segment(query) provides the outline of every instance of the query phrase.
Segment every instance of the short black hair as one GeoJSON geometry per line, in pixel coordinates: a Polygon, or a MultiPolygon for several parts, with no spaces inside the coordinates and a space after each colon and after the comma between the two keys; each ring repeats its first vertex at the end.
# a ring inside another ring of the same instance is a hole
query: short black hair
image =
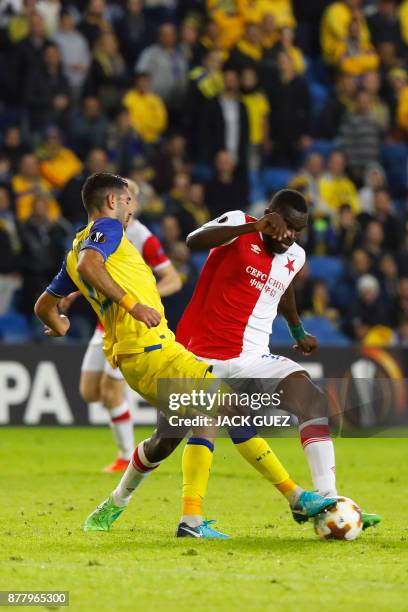
{"type": "Polygon", "coordinates": [[[294,209],[299,212],[307,214],[308,212],[308,206],[305,198],[302,193],[296,190],[292,189],[282,189],[275,194],[272,198],[268,206],[268,210],[287,209],[294,209]]]}
{"type": "Polygon", "coordinates": [[[103,208],[105,197],[109,191],[120,191],[127,187],[128,185],[127,181],[121,176],[106,172],[101,172],[99,173],[94,173],[87,178],[82,188],[81,193],[82,200],[84,207],[89,214],[96,210],[100,210],[103,208]]]}

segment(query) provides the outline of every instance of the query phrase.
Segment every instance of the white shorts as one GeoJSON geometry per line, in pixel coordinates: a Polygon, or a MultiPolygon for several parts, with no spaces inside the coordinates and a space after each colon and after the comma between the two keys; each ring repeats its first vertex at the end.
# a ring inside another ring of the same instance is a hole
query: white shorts
{"type": "Polygon", "coordinates": [[[252,351],[243,354],[236,358],[225,360],[219,360],[206,357],[197,357],[206,361],[213,366],[213,374],[218,378],[228,379],[229,378],[236,378],[244,380],[252,379],[268,379],[272,382],[268,385],[270,389],[275,388],[278,382],[295,372],[302,372],[306,370],[301,365],[286,357],[269,353],[260,353],[252,351]]]}
{"type": "Polygon", "coordinates": [[[116,380],[125,380],[119,368],[114,369],[107,360],[103,352],[103,332],[97,328],[89,343],[82,362],[81,368],[81,372],[103,372],[107,375],[116,380]]]}

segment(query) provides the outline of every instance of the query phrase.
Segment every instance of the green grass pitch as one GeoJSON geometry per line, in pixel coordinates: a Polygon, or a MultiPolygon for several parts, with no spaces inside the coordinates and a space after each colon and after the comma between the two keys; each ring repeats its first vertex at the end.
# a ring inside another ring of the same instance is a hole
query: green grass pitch
{"type": "MultiPolygon", "coordinates": [[[[150,477],[111,532],[86,534],[81,531],[82,520],[112,490],[119,477],[100,473],[100,468],[112,459],[113,447],[109,429],[8,428],[0,430],[1,500],[0,550],[0,590],[70,590],[71,611],[172,610],[272,610],[276,611],[309,610],[408,610],[408,444],[406,439],[342,439],[336,441],[339,491],[357,501],[364,509],[381,513],[384,521],[378,528],[367,531],[355,542],[322,542],[316,538],[310,525],[298,526],[291,519],[286,503],[271,485],[244,463],[228,439],[218,439],[206,505],[207,518],[217,518],[217,527],[234,536],[230,541],[200,541],[174,538],[180,507],[181,477],[180,468],[181,448],[150,477]]],[[[272,445],[295,478],[307,487],[311,487],[305,460],[297,439],[272,440],[272,445]]],[[[147,429],[135,431],[139,440],[147,436],[147,429]]]]}

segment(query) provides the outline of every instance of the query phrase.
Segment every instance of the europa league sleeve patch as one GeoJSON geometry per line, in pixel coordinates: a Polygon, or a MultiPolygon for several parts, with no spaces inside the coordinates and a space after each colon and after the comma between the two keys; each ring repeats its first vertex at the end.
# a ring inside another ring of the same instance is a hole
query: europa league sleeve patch
{"type": "Polygon", "coordinates": [[[94,231],[90,236],[90,240],[96,243],[101,244],[105,243],[106,241],[106,237],[103,233],[99,231],[94,231]]]}

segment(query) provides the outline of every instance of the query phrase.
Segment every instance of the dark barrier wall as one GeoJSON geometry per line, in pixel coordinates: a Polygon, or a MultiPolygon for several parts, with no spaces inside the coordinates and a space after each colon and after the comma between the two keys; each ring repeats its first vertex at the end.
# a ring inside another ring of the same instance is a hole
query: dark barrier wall
{"type": "MultiPolygon", "coordinates": [[[[96,425],[106,423],[108,418],[98,405],[87,406],[79,396],[78,388],[80,367],[85,347],[76,345],[51,344],[0,345],[0,425],[96,425]]],[[[408,376],[408,350],[397,350],[372,347],[338,348],[322,348],[310,359],[299,356],[294,350],[286,348],[273,347],[273,353],[285,355],[301,362],[315,380],[327,379],[323,382],[337,402],[345,407],[346,420],[358,427],[408,424],[407,393],[406,380],[408,376]]],[[[129,393],[135,424],[151,424],[155,422],[155,411],[134,393],[129,393]]]]}

